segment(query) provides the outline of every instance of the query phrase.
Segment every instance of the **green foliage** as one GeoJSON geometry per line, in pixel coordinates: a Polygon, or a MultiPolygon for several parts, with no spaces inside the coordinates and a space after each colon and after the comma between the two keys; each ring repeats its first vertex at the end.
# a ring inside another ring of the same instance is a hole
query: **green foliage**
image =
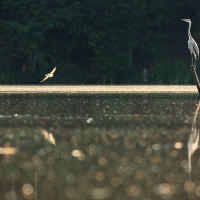
{"type": "Polygon", "coordinates": [[[188,66],[184,61],[178,59],[173,61],[171,60],[160,60],[156,61],[154,67],[150,70],[149,75],[150,83],[155,84],[191,84],[193,79],[192,74],[189,67],[188,66]]]}
{"type": "Polygon", "coordinates": [[[183,24],[180,19],[190,16],[194,23],[192,33],[198,41],[198,31],[193,31],[200,29],[196,24],[200,17],[198,9],[200,2],[195,1],[171,2],[166,0],[160,1],[135,0],[133,1],[117,1],[113,0],[107,1],[65,0],[51,0],[36,1],[30,0],[5,0],[0,2],[0,83],[9,84],[13,84],[38,83],[41,77],[56,65],[58,69],[56,76],[48,83],[73,84],[137,84],[142,83],[142,78],[141,71],[145,68],[150,69],[155,65],[157,70],[151,70],[151,78],[151,83],[176,84],[191,83],[190,77],[180,77],[180,64],[175,64],[173,60],[181,60],[183,66],[190,60],[189,56],[186,63],[184,56],[189,54],[187,47],[187,31],[186,24],[183,24]],[[173,67],[173,73],[169,74],[170,79],[165,77],[165,70],[163,69],[165,65],[173,67]],[[26,74],[22,75],[21,68],[26,65],[26,74]],[[170,61],[165,64],[166,58],[171,58],[170,61]],[[93,71],[94,77],[89,73],[93,71]],[[18,76],[23,76],[19,80],[18,76]]]}
{"type": "Polygon", "coordinates": [[[76,66],[72,65],[70,65],[68,64],[67,66],[60,68],[60,70],[58,74],[59,75],[56,75],[54,79],[54,83],[58,83],[60,84],[64,83],[72,85],[73,84],[82,84],[86,83],[87,79],[86,73],[84,71],[80,71],[76,66]]]}

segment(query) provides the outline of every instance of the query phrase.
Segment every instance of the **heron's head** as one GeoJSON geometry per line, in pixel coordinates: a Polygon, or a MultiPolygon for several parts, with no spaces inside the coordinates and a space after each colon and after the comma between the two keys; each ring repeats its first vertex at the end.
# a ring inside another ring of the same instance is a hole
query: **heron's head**
{"type": "Polygon", "coordinates": [[[182,19],[182,20],[191,24],[191,20],[189,19],[182,19]]]}

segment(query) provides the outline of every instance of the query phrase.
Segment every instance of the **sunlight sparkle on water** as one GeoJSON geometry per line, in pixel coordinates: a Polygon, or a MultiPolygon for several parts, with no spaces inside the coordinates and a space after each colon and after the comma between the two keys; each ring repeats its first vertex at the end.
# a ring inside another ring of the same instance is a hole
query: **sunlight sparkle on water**
{"type": "Polygon", "coordinates": [[[16,154],[17,153],[17,149],[13,147],[0,147],[0,154],[9,155],[16,154]]]}

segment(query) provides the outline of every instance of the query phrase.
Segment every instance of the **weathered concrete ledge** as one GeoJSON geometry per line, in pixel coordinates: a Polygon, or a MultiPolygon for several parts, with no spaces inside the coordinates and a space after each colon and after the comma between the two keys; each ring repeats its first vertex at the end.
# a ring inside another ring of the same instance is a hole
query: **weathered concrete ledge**
{"type": "Polygon", "coordinates": [[[93,85],[41,85],[1,85],[0,88],[0,93],[70,93],[74,94],[83,93],[132,93],[196,93],[198,96],[198,92],[197,89],[195,85],[190,86],[186,85],[120,85],[115,86],[93,85]]]}

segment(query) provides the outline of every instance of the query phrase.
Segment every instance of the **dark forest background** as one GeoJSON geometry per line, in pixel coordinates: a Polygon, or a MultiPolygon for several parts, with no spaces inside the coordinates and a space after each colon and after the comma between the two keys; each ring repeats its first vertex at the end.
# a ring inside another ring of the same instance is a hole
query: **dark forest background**
{"type": "Polygon", "coordinates": [[[190,54],[187,45],[188,36],[187,34],[188,24],[180,20],[183,18],[190,18],[192,21],[192,35],[198,44],[200,44],[200,0],[183,0],[179,1],[159,0],[53,0],[1,0],[0,7],[0,84],[36,84],[49,72],[57,65],[57,70],[54,77],[45,82],[45,84],[161,84],[193,84],[192,74],[189,67],[191,62],[190,54]]]}

